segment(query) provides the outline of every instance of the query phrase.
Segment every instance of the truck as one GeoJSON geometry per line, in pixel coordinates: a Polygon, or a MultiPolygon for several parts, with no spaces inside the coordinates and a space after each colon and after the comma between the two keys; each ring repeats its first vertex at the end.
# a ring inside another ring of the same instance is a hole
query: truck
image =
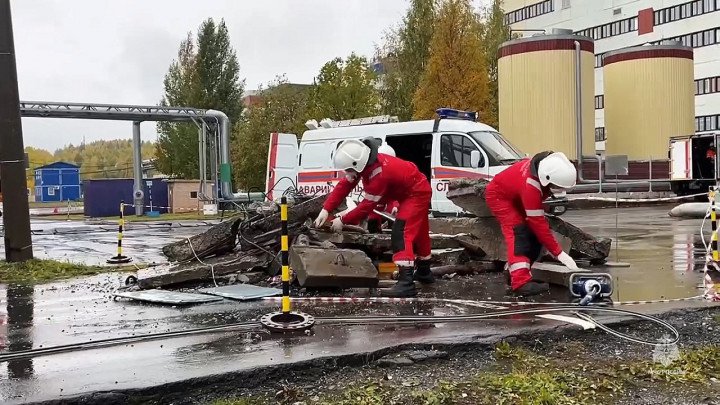
{"type": "Polygon", "coordinates": [[[680,196],[702,193],[707,192],[710,187],[715,185],[718,171],[717,165],[718,161],[716,157],[718,141],[720,140],[720,133],[714,132],[700,132],[691,135],[671,137],[669,141],[669,148],[668,157],[670,161],[670,176],[671,191],[680,196]]]}
{"type": "MultiPolygon", "coordinates": [[[[265,192],[270,200],[276,199],[292,186],[305,195],[328,194],[344,175],[333,167],[333,154],[341,142],[347,139],[360,139],[373,137],[391,146],[399,158],[413,162],[429,180],[433,191],[430,214],[435,217],[460,216],[473,216],[446,198],[450,180],[460,178],[485,179],[490,180],[495,175],[526,156],[510,143],[495,128],[476,121],[477,113],[446,108],[440,108],[436,119],[399,122],[396,117],[380,116],[338,121],[323,119],[319,124],[313,119],[306,123],[307,129],[299,140],[295,134],[271,133],[268,155],[266,187],[265,192]]],[[[546,213],[559,216],[567,210],[567,197],[548,199],[545,204],[546,213]]],[[[357,200],[362,192],[362,184],[358,184],[350,197],[357,200]]]]}

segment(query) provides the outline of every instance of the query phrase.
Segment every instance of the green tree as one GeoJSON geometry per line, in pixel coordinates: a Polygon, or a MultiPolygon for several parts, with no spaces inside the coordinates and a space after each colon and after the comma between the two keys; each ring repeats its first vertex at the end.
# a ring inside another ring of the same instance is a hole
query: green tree
{"type": "Polygon", "coordinates": [[[29,167],[26,171],[26,175],[28,187],[32,187],[34,176],[34,170],[38,167],[51,163],[55,161],[53,154],[48,151],[44,149],[27,146],[24,150],[28,155],[29,167]]]}
{"type": "Polygon", "coordinates": [[[244,190],[265,190],[266,171],[270,134],[274,132],[301,134],[304,129],[304,123],[308,118],[308,102],[310,89],[306,86],[289,84],[285,77],[277,77],[273,82],[269,83],[267,89],[261,89],[258,93],[260,103],[247,109],[245,119],[235,126],[235,139],[231,149],[234,166],[234,181],[238,188],[244,190]]]}
{"type": "MultiPolygon", "coordinates": [[[[177,59],[172,62],[164,80],[165,93],[160,105],[184,106],[219,110],[227,114],[231,122],[238,122],[243,111],[242,96],[245,81],[239,78],[239,66],[235,52],[231,46],[228,32],[224,20],[217,24],[209,18],[200,25],[196,42],[191,34],[181,43],[177,59]]],[[[197,178],[199,173],[198,140],[198,129],[193,123],[166,123],[158,123],[158,140],[156,150],[156,166],[159,171],[170,175],[187,178],[197,178]]]]}
{"type": "Polygon", "coordinates": [[[430,46],[430,56],[418,88],[413,97],[413,118],[418,119],[428,119],[433,117],[438,106],[478,111],[482,121],[486,121],[490,114],[490,109],[487,66],[481,38],[483,29],[468,0],[447,0],[440,6],[430,46]]]}
{"type": "Polygon", "coordinates": [[[379,93],[375,86],[377,78],[365,57],[358,56],[353,53],[345,60],[336,58],[326,63],[321,69],[314,83],[311,96],[312,112],[317,119],[329,118],[335,120],[343,120],[376,115],[379,110],[379,93]]]}
{"type": "MultiPolygon", "coordinates": [[[[82,179],[133,177],[133,147],[132,140],[101,140],[78,146],[69,145],[55,151],[53,160],[63,161],[80,165],[80,173],[82,179]]],[[[150,159],[154,157],[155,146],[152,142],[144,141],[141,147],[141,155],[143,159],[150,159]]]]}
{"type": "Polygon", "coordinates": [[[436,0],[412,0],[410,7],[399,28],[387,35],[384,49],[378,51],[378,57],[382,62],[385,69],[385,74],[382,78],[382,84],[380,89],[383,111],[389,114],[398,116],[400,120],[404,121],[412,119],[412,99],[428,61],[430,45],[433,33],[436,7],[436,0]]]}
{"type": "Polygon", "coordinates": [[[482,15],[482,19],[484,27],[482,40],[486,63],[488,70],[489,83],[488,83],[490,98],[489,110],[484,119],[485,123],[497,128],[499,123],[498,110],[498,51],[501,44],[506,41],[512,39],[510,27],[504,21],[503,0],[494,0],[491,6],[484,9],[482,15]]]}

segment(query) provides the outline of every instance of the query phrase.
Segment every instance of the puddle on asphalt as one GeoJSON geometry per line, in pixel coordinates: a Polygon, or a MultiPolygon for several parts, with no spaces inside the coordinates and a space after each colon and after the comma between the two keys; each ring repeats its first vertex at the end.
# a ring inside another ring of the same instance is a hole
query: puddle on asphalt
{"type": "MultiPolygon", "coordinates": [[[[100,223],[54,220],[33,220],[31,224],[34,256],[40,259],[51,259],[89,265],[107,265],[106,260],[117,254],[117,227],[107,223],[100,223]]],[[[183,223],[127,223],[123,237],[123,253],[133,259],[134,264],[154,264],[168,262],[161,250],[164,245],[199,233],[209,228],[210,224],[203,221],[194,221],[183,223]]],[[[4,255],[4,245],[0,243],[0,256],[4,255]]]]}

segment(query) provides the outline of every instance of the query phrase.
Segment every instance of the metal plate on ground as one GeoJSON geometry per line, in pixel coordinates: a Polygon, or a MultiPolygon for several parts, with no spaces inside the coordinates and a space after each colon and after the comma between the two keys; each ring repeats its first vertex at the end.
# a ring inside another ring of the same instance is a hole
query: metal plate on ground
{"type": "Polygon", "coordinates": [[[624,262],[620,262],[608,261],[604,263],[603,266],[610,267],[630,267],[630,263],[624,262]]]}
{"type": "Polygon", "coordinates": [[[236,285],[232,285],[220,287],[200,289],[199,291],[203,293],[235,300],[245,301],[258,299],[266,297],[277,296],[282,295],[282,289],[262,287],[249,284],[238,284],[236,285]]]}
{"type": "Polygon", "coordinates": [[[146,290],[142,291],[136,291],[115,293],[114,296],[147,302],[174,305],[182,305],[206,303],[222,300],[221,297],[199,294],[159,290],[146,290]]]}

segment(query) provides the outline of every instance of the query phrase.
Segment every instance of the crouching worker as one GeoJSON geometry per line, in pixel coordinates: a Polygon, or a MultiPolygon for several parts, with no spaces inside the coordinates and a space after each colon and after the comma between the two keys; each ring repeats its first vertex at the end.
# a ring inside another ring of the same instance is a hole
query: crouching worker
{"type": "Polygon", "coordinates": [[[356,225],[368,216],[377,205],[391,201],[397,201],[399,205],[392,232],[393,261],[399,268],[399,281],[385,294],[394,297],[416,296],[417,292],[414,283],[414,279],[424,283],[433,283],[434,279],[430,269],[431,247],[428,215],[432,192],[429,182],[413,163],[378,152],[378,145],[373,138],[362,140],[344,140],[338,147],[333,158],[335,168],[344,171],[345,175],[329,195],[314,225],[319,228],[327,221],[330,212],[334,211],[362,179],[364,189],[363,199],[352,211],[348,212],[341,218],[333,218],[331,227],[333,231],[340,232],[345,224],[356,225]]]}
{"type": "Polygon", "coordinates": [[[552,195],[552,189],[567,189],[575,186],[577,173],[575,168],[563,153],[542,152],[529,159],[524,159],[495,175],[486,188],[486,203],[500,224],[507,248],[507,268],[509,272],[511,289],[517,294],[526,296],[538,294],[549,290],[548,283],[533,282],[530,269],[533,262],[539,258],[543,246],[563,264],[574,271],[578,269],[575,262],[562,248],[551,231],[544,214],[543,201],[552,195]]]}

